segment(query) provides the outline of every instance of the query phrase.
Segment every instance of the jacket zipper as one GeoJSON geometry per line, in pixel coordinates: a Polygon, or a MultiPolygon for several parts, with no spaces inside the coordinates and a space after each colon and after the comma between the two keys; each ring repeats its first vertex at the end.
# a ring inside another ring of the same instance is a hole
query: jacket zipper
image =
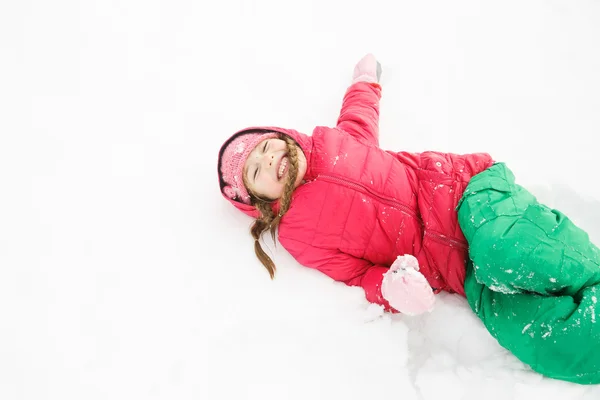
{"type": "Polygon", "coordinates": [[[455,246],[466,249],[468,247],[466,243],[462,241],[450,238],[446,236],[436,232],[432,232],[431,230],[425,230],[424,228],[424,236],[428,236],[437,241],[442,242],[451,246],[455,246]]]}
{"type": "Polygon", "coordinates": [[[396,207],[400,209],[407,214],[416,219],[423,227],[423,223],[419,215],[415,212],[409,207],[401,203],[394,199],[392,199],[382,196],[363,185],[358,183],[353,182],[345,179],[334,176],[328,175],[319,175],[318,177],[326,181],[335,182],[339,183],[343,185],[356,188],[359,191],[377,199],[389,205],[396,207]]]}
{"type": "Polygon", "coordinates": [[[467,244],[461,241],[453,239],[441,234],[427,230],[420,216],[408,206],[397,201],[397,200],[382,196],[362,184],[351,181],[346,179],[331,175],[318,175],[318,178],[334,183],[341,184],[345,186],[354,188],[361,192],[379,200],[384,203],[397,208],[401,210],[418,221],[422,228],[425,236],[428,236],[435,240],[451,245],[453,245],[464,248],[467,248],[467,244]]]}

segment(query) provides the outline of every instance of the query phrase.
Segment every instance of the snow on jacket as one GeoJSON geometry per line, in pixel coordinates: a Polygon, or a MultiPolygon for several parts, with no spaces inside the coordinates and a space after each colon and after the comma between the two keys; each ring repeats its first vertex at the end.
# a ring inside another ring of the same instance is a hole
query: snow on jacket
{"type": "MultiPolygon", "coordinates": [[[[417,258],[422,272],[435,292],[444,291],[464,295],[465,266],[468,255],[467,244],[458,224],[456,207],[470,178],[493,164],[491,157],[484,153],[461,155],[428,151],[420,153],[394,152],[381,149],[378,145],[379,100],[381,96],[380,85],[361,82],[350,86],[345,95],[336,128],[317,126],[310,136],[288,129],[268,127],[289,135],[298,142],[306,156],[308,165],[304,178],[306,182],[295,190],[290,208],[279,224],[278,237],[281,244],[301,265],[319,270],[333,279],[352,286],[362,286],[368,301],[382,305],[389,311],[394,311],[380,293],[383,275],[398,255],[411,254],[417,258]]],[[[237,207],[255,218],[257,213],[253,207],[229,200],[237,207]]]]}

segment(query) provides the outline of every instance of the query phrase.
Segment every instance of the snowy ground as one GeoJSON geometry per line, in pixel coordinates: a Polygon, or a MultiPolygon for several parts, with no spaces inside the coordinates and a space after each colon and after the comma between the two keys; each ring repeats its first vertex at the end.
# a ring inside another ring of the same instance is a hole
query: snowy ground
{"type": "Polygon", "coordinates": [[[494,342],[461,298],[441,294],[435,312],[420,318],[382,315],[365,301],[360,288],[349,288],[296,264],[282,248],[272,249],[280,272],[273,283],[255,258],[247,228],[251,221],[220,198],[216,179],[216,152],[222,141],[234,131],[249,125],[279,125],[310,133],[315,125],[334,125],[355,61],[372,51],[384,66],[381,124],[381,147],[399,150],[486,151],[510,165],[519,180],[547,202],[566,212],[600,244],[600,183],[596,143],[600,128],[600,3],[596,1],[412,1],[140,0],[52,1],[3,1],[0,11],[0,399],[216,399],[518,399],[599,399],[600,388],[553,381],[531,372],[494,342]]]}

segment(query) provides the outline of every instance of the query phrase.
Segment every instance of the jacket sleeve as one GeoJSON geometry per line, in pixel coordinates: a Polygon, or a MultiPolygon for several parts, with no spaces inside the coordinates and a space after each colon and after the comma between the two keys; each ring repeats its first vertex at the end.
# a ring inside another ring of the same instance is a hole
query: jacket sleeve
{"type": "Polygon", "coordinates": [[[379,101],[381,97],[381,86],[376,83],[359,82],[350,86],[347,90],[344,97],[340,115],[337,122],[337,128],[348,133],[354,137],[379,146],[379,101]]]}
{"type": "Polygon", "coordinates": [[[399,312],[391,307],[387,301],[382,295],[381,288],[384,273],[390,269],[386,266],[371,263],[366,260],[358,258],[338,250],[324,249],[309,245],[289,238],[285,238],[280,236],[279,241],[299,263],[306,267],[312,268],[318,270],[333,279],[344,283],[349,286],[358,286],[363,287],[367,301],[383,306],[385,311],[396,313],[399,312]]]}

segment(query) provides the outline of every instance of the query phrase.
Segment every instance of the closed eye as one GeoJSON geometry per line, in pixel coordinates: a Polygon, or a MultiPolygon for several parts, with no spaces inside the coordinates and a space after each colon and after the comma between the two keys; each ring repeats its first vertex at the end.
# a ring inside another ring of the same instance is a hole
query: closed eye
{"type": "MultiPolygon", "coordinates": [[[[267,140],[263,146],[262,151],[263,155],[266,151],[268,146],[269,141],[267,140]]],[[[253,175],[253,181],[255,181],[257,176],[259,172],[259,167],[257,167],[253,175]]]]}

